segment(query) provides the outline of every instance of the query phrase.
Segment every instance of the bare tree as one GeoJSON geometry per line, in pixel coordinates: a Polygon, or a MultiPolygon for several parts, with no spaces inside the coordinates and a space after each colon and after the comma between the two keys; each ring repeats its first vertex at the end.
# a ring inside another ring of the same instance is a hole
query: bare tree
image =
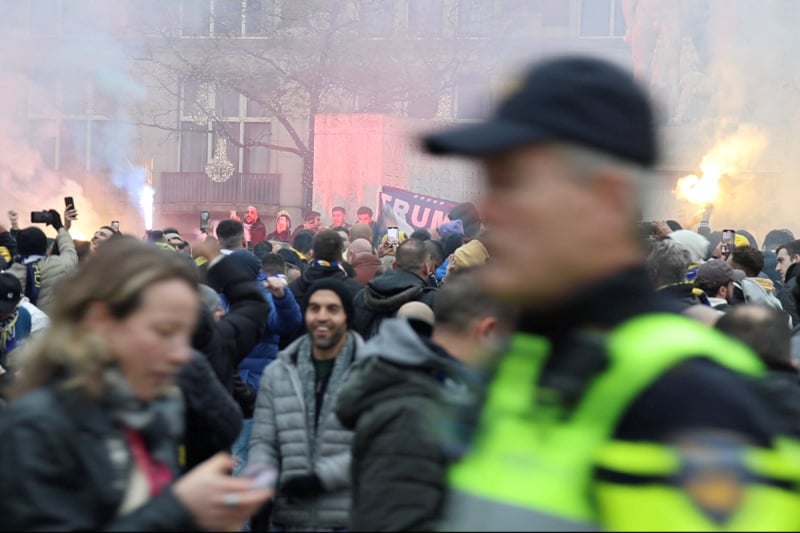
{"type": "MultiPolygon", "coordinates": [[[[450,91],[457,75],[467,66],[474,68],[475,59],[481,55],[483,43],[451,39],[410,37],[404,28],[406,20],[395,11],[391,0],[293,0],[276,7],[274,1],[205,0],[189,11],[189,2],[184,0],[182,9],[175,3],[172,12],[160,7],[158,29],[149,33],[142,59],[152,66],[146,73],[179,103],[181,80],[193,80],[204,88],[192,110],[198,121],[211,123],[213,130],[235,146],[259,146],[296,155],[303,161],[303,206],[311,208],[313,185],[314,123],[316,114],[356,111],[403,114],[407,103],[421,97],[436,100],[450,91]],[[240,93],[279,122],[288,134],[291,144],[277,144],[258,139],[238,139],[218,126],[222,121],[208,95],[210,90],[240,93]]],[[[145,125],[176,131],[181,128],[170,118],[176,109],[168,113],[151,115],[145,125]]],[[[437,13],[443,28],[455,19],[455,12],[437,13]]]]}

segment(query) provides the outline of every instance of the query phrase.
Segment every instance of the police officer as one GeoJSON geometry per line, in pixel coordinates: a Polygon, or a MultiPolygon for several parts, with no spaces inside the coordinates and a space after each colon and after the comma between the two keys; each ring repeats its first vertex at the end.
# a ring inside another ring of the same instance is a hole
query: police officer
{"type": "Polygon", "coordinates": [[[657,142],[649,100],[626,71],[598,59],[567,57],[548,60],[534,67],[488,122],[429,135],[424,142],[431,153],[473,156],[484,165],[488,181],[483,214],[489,232],[482,238],[493,257],[481,278],[491,291],[526,309],[506,355],[500,359],[489,386],[471,446],[448,473],[452,492],[443,530],[734,529],[795,529],[800,527],[800,499],[794,488],[799,474],[792,443],[780,436],[756,385],[764,368],[749,350],[689,319],[669,313],[649,282],[635,228],[642,186],[657,158],[657,142]]]}

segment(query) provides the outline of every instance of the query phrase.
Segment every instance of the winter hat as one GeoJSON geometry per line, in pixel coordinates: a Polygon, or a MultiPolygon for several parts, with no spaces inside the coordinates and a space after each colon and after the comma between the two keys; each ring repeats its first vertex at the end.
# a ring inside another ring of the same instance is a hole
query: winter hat
{"type": "Polygon", "coordinates": [[[734,240],[734,247],[738,248],[739,247],[750,247],[751,243],[746,236],[736,232],[734,240]]]}
{"type": "Polygon", "coordinates": [[[437,231],[442,239],[453,233],[463,235],[464,233],[463,223],[460,219],[456,219],[449,222],[444,223],[439,226],[437,231]]]}
{"type": "Polygon", "coordinates": [[[260,272],[261,264],[256,255],[249,251],[241,249],[243,250],[237,250],[228,255],[229,259],[247,270],[248,273],[252,274],[253,278],[257,278],[260,272]]]}
{"type": "Polygon", "coordinates": [[[703,236],[691,230],[678,230],[669,234],[669,238],[681,244],[690,254],[690,259],[691,263],[700,263],[705,261],[709,247],[709,241],[703,236]]]}
{"type": "Polygon", "coordinates": [[[453,268],[465,268],[473,266],[477,266],[485,264],[489,258],[488,252],[482,243],[478,240],[472,240],[455,250],[453,257],[453,268]]]}
{"type": "Polygon", "coordinates": [[[222,308],[222,302],[218,293],[206,284],[199,284],[199,295],[203,307],[211,313],[215,312],[218,309],[222,308]]]}
{"type": "Polygon", "coordinates": [[[312,283],[307,293],[303,307],[304,316],[309,302],[313,294],[320,290],[328,290],[332,291],[338,295],[340,299],[347,318],[348,328],[352,324],[354,315],[353,301],[352,303],[353,296],[345,285],[341,281],[330,278],[323,278],[312,283]]]}
{"type": "Polygon", "coordinates": [[[47,238],[43,231],[36,227],[29,227],[20,231],[17,237],[17,251],[18,255],[23,257],[31,255],[46,255],[47,251],[47,238]]]}

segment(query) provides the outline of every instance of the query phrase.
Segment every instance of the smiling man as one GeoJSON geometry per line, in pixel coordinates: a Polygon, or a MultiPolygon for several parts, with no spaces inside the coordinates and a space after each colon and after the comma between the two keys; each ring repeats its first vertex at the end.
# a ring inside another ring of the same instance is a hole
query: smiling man
{"type": "Polygon", "coordinates": [[[442,530],[666,530],[736,528],[796,529],[800,524],[793,455],[784,452],[780,429],[771,423],[771,407],[763,402],[755,380],[764,369],[752,352],[715,332],[676,314],[653,291],[635,229],[640,214],[640,196],[657,158],[657,140],[650,103],[629,72],[594,58],[569,57],[549,60],[534,67],[488,122],[434,134],[425,139],[430,152],[474,157],[483,164],[488,182],[482,213],[488,228],[484,241],[492,257],[481,279],[489,291],[524,309],[516,332],[489,385],[475,440],[463,458],[449,472],[452,494],[442,530]],[[756,515],[747,510],[757,500],[762,511],[756,515]]]}
{"type": "Polygon", "coordinates": [[[350,367],[364,346],[361,338],[349,329],[352,313],[351,295],[341,282],[331,279],[324,279],[311,284],[305,308],[305,322],[308,332],[278,354],[277,360],[266,368],[259,389],[248,459],[250,467],[271,467],[279,472],[279,488],[271,515],[271,530],[292,531],[310,530],[327,531],[348,527],[350,506],[350,469],[352,433],[342,427],[334,411],[340,388],[350,373],[350,367]]]}

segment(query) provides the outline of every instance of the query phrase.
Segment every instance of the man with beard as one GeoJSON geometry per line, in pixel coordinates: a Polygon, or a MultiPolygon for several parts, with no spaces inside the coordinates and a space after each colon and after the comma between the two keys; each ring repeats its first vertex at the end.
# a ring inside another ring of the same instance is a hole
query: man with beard
{"type": "Polygon", "coordinates": [[[255,245],[265,240],[267,233],[266,227],[260,218],[256,207],[252,206],[247,206],[244,223],[245,230],[249,235],[249,242],[255,245]]]}
{"type": "Polygon", "coordinates": [[[364,346],[360,336],[349,329],[352,318],[352,304],[346,287],[338,280],[324,279],[314,283],[309,289],[305,312],[305,322],[308,332],[278,354],[277,359],[265,369],[258,394],[248,458],[249,468],[271,467],[279,473],[278,488],[270,519],[270,530],[291,531],[330,531],[348,528],[350,508],[350,466],[352,433],[342,427],[334,411],[340,388],[350,374],[350,367],[364,346]]]}

